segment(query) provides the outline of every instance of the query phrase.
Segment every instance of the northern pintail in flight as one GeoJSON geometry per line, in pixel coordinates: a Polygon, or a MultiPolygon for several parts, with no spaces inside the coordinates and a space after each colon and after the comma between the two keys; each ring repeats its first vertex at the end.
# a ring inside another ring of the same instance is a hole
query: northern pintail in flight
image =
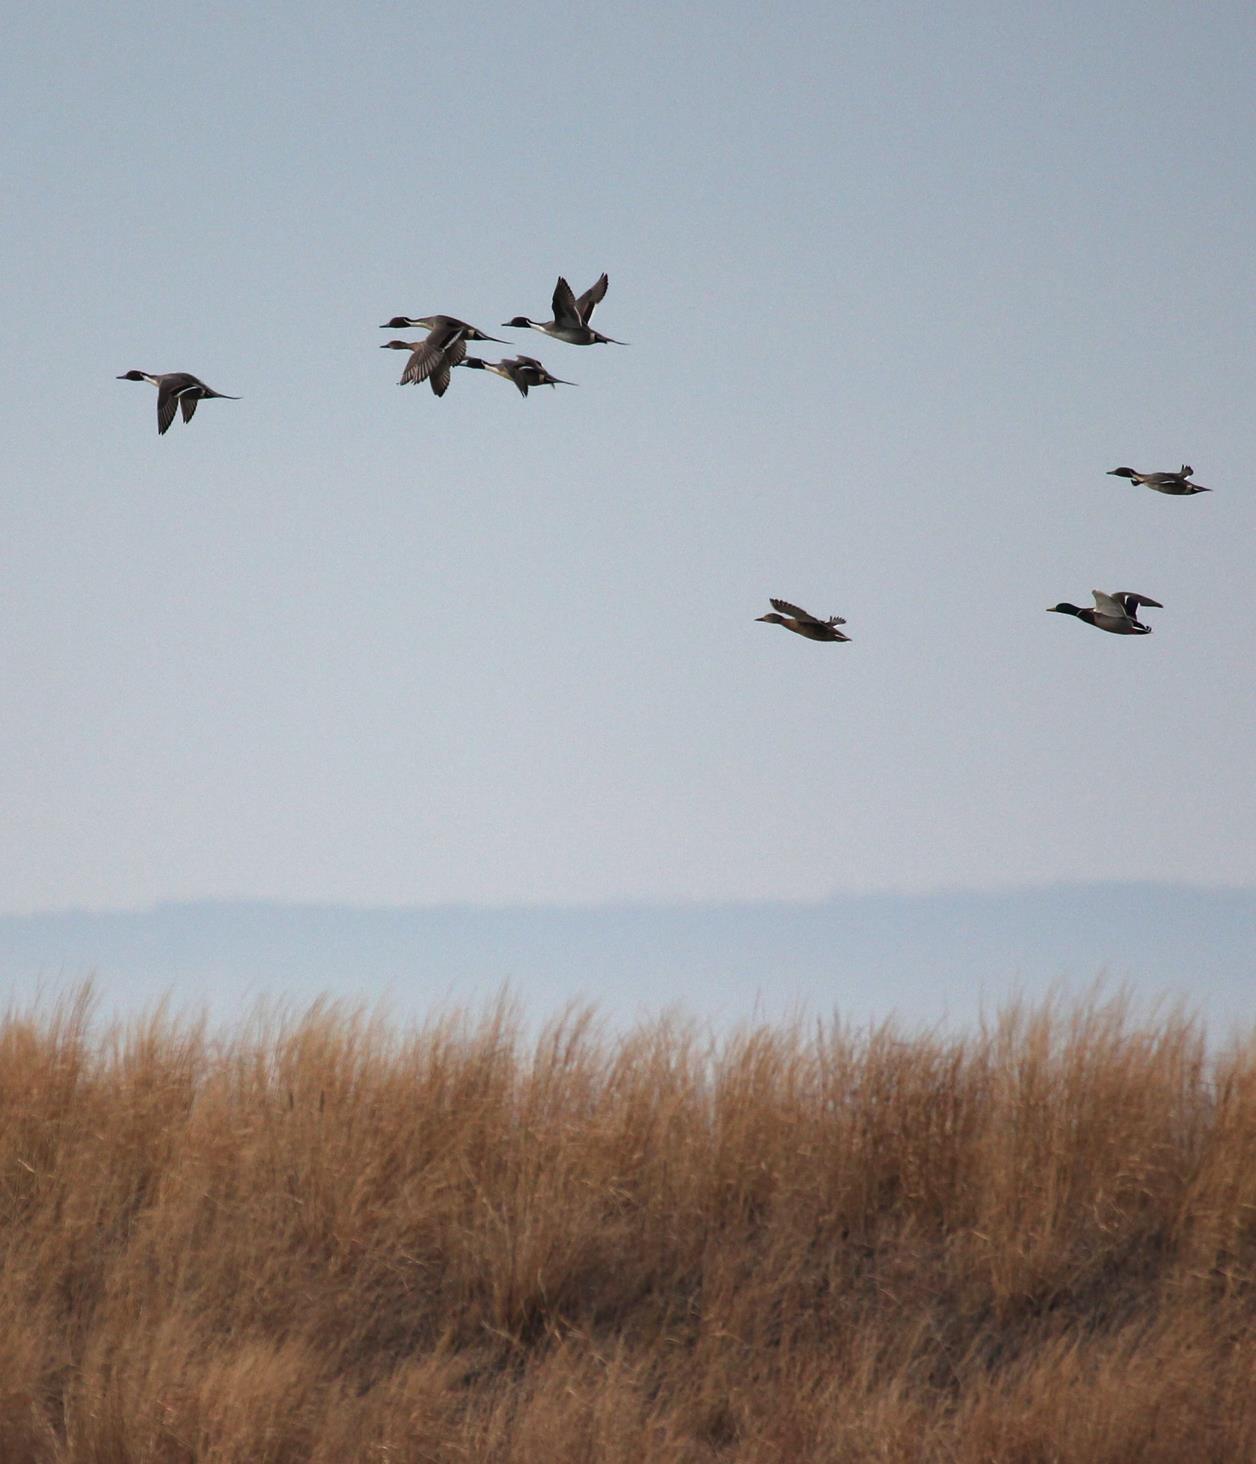
{"type": "Polygon", "coordinates": [[[812,640],[832,642],[848,642],[851,638],[835,628],[846,623],[844,617],[832,616],[825,620],[821,620],[789,602],[776,598],[769,598],[775,610],[783,613],[770,613],[755,619],[763,622],[782,625],[794,632],[812,640]]]}
{"type": "Polygon", "coordinates": [[[527,396],[530,387],[575,384],[552,376],[538,359],[521,355],[494,363],[477,357],[467,357],[460,363],[463,367],[485,370],[512,382],[523,396],[527,396]]]}
{"type": "Polygon", "coordinates": [[[525,316],[517,316],[502,324],[508,327],[534,329],[555,339],[575,345],[590,345],[596,343],[628,344],[603,335],[590,327],[589,321],[595,308],[605,296],[608,286],[608,275],[604,272],[594,284],[577,299],[565,277],[559,277],[552,298],[553,319],[545,322],[536,322],[525,316]]]}
{"type": "Polygon", "coordinates": [[[236,400],[240,399],[214,390],[191,374],[181,372],[157,374],[131,370],[115,379],[150,382],[157,387],[157,415],[159,435],[164,434],[173,422],[177,407],[181,409],[184,422],[190,422],[200,400],[216,398],[236,400]]]}
{"type": "Polygon", "coordinates": [[[504,342],[488,335],[472,325],[455,317],[439,314],[421,318],[411,317],[394,317],[379,328],[384,329],[397,329],[421,327],[430,331],[440,328],[456,329],[466,340],[504,342]]]}
{"type": "Polygon", "coordinates": [[[443,314],[420,318],[395,317],[380,328],[398,329],[420,326],[429,332],[424,341],[408,342],[396,340],[384,344],[384,349],[406,349],[412,353],[398,384],[417,384],[429,378],[433,394],[442,397],[449,385],[451,369],[462,361],[465,355],[467,340],[503,342],[486,334],[467,322],[443,314]]]}
{"type": "Polygon", "coordinates": [[[1114,634],[1139,635],[1151,633],[1151,627],[1140,622],[1135,615],[1140,607],[1163,608],[1162,603],[1133,592],[1105,592],[1093,589],[1094,608],[1081,608],[1065,601],[1047,608],[1049,612],[1069,614],[1100,629],[1114,634]]]}
{"type": "Polygon", "coordinates": [[[1183,464],[1178,472],[1163,472],[1141,473],[1124,466],[1109,471],[1107,475],[1121,476],[1130,480],[1136,485],[1147,487],[1161,493],[1178,496],[1195,494],[1212,490],[1200,485],[1187,481],[1194,470],[1191,466],[1183,464]]]}

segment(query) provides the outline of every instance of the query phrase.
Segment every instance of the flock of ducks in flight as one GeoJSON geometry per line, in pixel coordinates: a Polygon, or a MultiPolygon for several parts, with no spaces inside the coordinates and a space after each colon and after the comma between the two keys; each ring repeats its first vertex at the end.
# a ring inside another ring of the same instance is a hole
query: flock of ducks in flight
{"type": "MultiPolygon", "coordinates": [[[[394,317],[380,328],[395,330],[421,328],[428,333],[421,341],[389,340],[381,348],[411,352],[398,384],[419,384],[426,380],[438,398],[447,391],[455,366],[485,370],[512,382],[525,398],[532,386],[574,384],[551,375],[537,358],[521,355],[494,362],[466,355],[466,341],[506,343],[455,317],[440,314],[423,317],[394,317]]],[[[565,278],[559,277],[552,298],[553,319],[540,323],[520,314],[503,323],[505,327],[533,329],[551,338],[573,345],[626,344],[598,332],[589,323],[594,310],[607,294],[609,280],[606,272],[578,298],[565,278]]],[[[131,369],[116,379],[148,382],[157,387],[158,435],[166,433],[179,409],[185,422],[190,422],[200,401],[208,399],[240,399],[214,390],[189,372],[151,373],[131,369]]]]}
{"type": "MultiPolygon", "coordinates": [[[[1163,608],[1161,602],[1135,592],[1092,590],[1093,607],[1080,607],[1069,602],[1061,602],[1048,608],[1049,612],[1071,615],[1101,630],[1120,635],[1143,635],[1151,633],[1151,627],[1138,620],[1139,608],[1163,608]]],[[[847,623],[842,617],[832,616],[823,620],[784,600],[772,597],[770,602],[776,612],[757,617],[759,621],[780,625],[797,634],[815,641],[848,642],[851,638],[836,628],[847,623]]],[[[1136,485],[1174,496],[1188,496],[1212,490],[1190,481],[1194,469],[1184,463],[1177,472],[1158,472],[1142,473],[1124,466],[1109,471],[1108,475],[1126,478],[1136,485]]]]}
{"type": "MultiPolygon", "coordinates": [[[[512,382],[525,398],[532,386],[574,384],[552,376],[537,358],[521,355],[494,362],[466,355],[466,341],[504,342],[463,321],[443,314],[424,317],[393,317],[381,329],[421,328],[429,332],[423,340],[406,342],[395,338],[381,348],[411,351],[399,384],[418,384],[427,379],[435,396],[443,396],[450,383],[452,369],[459,365],[488,371],[512,382]]],[[[604,272],[594,285],[577,298],[565,277],[559,277],[552,298],[553,319],[540,323],[521,315],[503,323],[504,328],[528,328],[572,345],[623,344],[593,329],[588,321],[608,290],[608,275],[604,272]]]]}
{"type": "MultiPolygon", "coordinates": [[[[1092,590],[1093,606],[1083,608],[1064,601],[1048,608],[1049,612],[1071,615],[1101,630],[1120,635],[1142,635],[1151,633],[1151,627],[1138,619],[1139,608],[1163,608],[1161,602],[1134,592],[1092,590]]],[[[1142,473],[1124,466],[1109,471],[1109,475],[1128,479],[1135,485],[1173,496],[1188,496],[1212,490],[1189,480],[1195,469],[1184,463],[1177,472],[1160,472],[1142,473]]]]}
{"type": "MultiPolygon", "coordinates": [[[[466,354],[467,341],[507,343],[462,320],[440,314],[423,317],[395,316],[380,328],[396,330],[420,328],[428,332],[421,341],[390,340],[380,348],[411,352],[398,384],[420,384],[426,380],[437,397],[445,395],[454,367],[485,370],[513,383],[524,398],[532,387],[575,384],[553,376],[536,357],[518,355],[493,362],[466,354]]],[[[609,281],[606,273],[577,298],[566,278],[559,276],[552,298],[553,319],[540,323],[520,314],[503,323],[504,328],[529,329],[571,345],[626,344],[592,329],[590,318],[607,293],[609,281]]],[[[1135,592],[1092,590],[1093,608],[1060,602],[1047,611],[1070,615],[1101,630],[1122,635],[1148,635],[1152,629],[1137,618],[1141,608],[1163,608],[1160,602],[1135,592]]],[[[214,390],[190,373],[150,373],[132,369],[116,379],[149,382],[157,388],[158,434],[165,434],[179,409],[185,423],[190,422],[200,401],[208,399],[240,399],[214,390]]],[[[810,641],[847,642],[852,639],[837,628],[847,622],[836,614],[822,620],[788,601],[771,597],[772,613],[757,617],[758,621],[780,625],[810,641]]],[[[1212,491],[1190,480],[1195,469],[1184,463],[1177,472],[1140,472],[1122,465],[1108,473],[1169,496],[1186,496],[1212,491]]]]}
{"type": "MultiPolygon", "coordinates": [[[[451,315],[395,315],[381,326],[382,331],[426,330],[422,341],[385,341],[382,351],[411,351],[398,385],[407,386],[428,382],[437,397],[444,397],[455,366],[473,366],[513,383],[524,398],[532,386],[572,386],[576,383],[551,375],[534,356],[509,356],[494,363],[467,354],[467,341],[490,341],[504,347],[505,341],[451,315]]],[[[593,329],[587,320],[605,298],[610,279],[605,274],[578,297],[561,274],[553,291],[553,321],[532,321],[522,314],[501,323],[510,328],[534,330],[571,346],[627,346],[627,341],[618,341],[593,329]]],[[[239,402],[182,369],[165,372],[128,371],[118,381],[148,381],[157,387],[157,435],[173,423],[175,410],[182,410],[184,423],[190,421],[198,403],[213,397],[239,402]]]]}

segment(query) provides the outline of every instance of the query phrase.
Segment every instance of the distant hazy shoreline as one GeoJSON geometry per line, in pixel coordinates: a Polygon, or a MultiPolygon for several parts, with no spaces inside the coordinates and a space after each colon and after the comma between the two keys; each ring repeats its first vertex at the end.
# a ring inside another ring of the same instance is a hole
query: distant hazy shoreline
{"type": "Polygon", "coordinates": [[[550,1012],[573,1000],[593,1002],[608,1019],[631,1020],[674,1004],[715,1023],[801,1012],[869,1020],[896,1013],[911,1024],[970,1019],[1018,991],[1036,998],[1055,982],[1082,989],[1099,977],[1127,985],[1137,1000],[1182,999],[1215,1029],[1247,1024],[1256,1017],[1256,891],[1135,883],[987,893],[839,896],[823,902],[512,908],[440,907],[378,910],[256,901],[159,904],[148,910],[0,916],[0,982],[10,997],[94,977],[103,1002],[128,1008],[167,993],[177,1004],[201,1002],[219,1016],[260,995],[302,1001],[323,992],[387,1004],[404,1017],[454,1002],[480,1004],[507,984],[533,1012],[550,1012]]]}

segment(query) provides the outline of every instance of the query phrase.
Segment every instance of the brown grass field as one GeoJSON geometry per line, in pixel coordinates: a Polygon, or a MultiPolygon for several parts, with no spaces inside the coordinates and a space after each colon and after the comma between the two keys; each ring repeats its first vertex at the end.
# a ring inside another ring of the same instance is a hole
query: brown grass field
{"type": "Polygon", "coordinates": [[[1256,1459],[1256,1038],[1214,1053],[1180,1013],[1135,1022],[1121,999],[1011,1010],[966,1037],[805,1026],[753,1029],[715,1042],[678,1017],[617,1037],[575,1012],[532,1041],[511,1005],[397,1034],[380,1018],[322,1003],[300,1017],[260,1017],[226,1037],[159,1013],[126,1030],[101,1031],[88,993],[0,1021],[0,1462],[524,1461],[528,1464],[666,1461],[1240,1461],[1256,1459]]]}

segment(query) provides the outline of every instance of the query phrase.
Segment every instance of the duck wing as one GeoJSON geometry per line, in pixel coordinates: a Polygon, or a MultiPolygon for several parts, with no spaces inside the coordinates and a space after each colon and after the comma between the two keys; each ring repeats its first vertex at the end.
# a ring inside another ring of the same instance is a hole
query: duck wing
{"type": "Polygon", "coordinates": [[[201,398],[200,393],[194,388],[189,388],[178,395],[178,401],[184,423],[190,422],[195,412],[198,403],[201,398]]]}
{"type": "Polygon", "coordinates": [[[462,363],[466,355],[466,342],[459,336],[441,352],[441,360],[433,369],[430,376],[431,389],[437,397],[443,396],[449,385],[453,368],[462,363]]]}
{"type": "Polygon", "coordinates": [[[1130,618],[1136,618],[1136,610],[1140,607],[1163,608],[1162,603],[1133,592],[1119,592],[1114,592],[1111,598],[1119,603],[1130,618]]]}
{"type": "Polygon", "coordinates": [[[578,327],[583,324],[578,304],[568,280],[559,276],[552,299],[552,307],[555,323],[560,326],[578,327]]]}
{"type": "Polygon", "coordinates": [[[772,596],[770,603],[778,612],[791,616],[799,621],[820,625],[842,624],[846,622],[834,616],[830,621],[821,620],[795,605],[772,596]]]}
{"type": "Polygon", "coordinates": [[[416,348],[408,360],[401,378],[401,384],[419,384],[437,371],[448,356],[450,365],[457,364],[466,352],[460,328],[455,324],[436,326],[416,348]]]}
{"type": "Polygon", "coordinates": [[[1117,618],[1132,618],[1127,609],[1122,597],[1098,590],[1092,590],[1095,613],[1105,616],[1117,618]]]}
{"type": "Polygon", "coordinates": [[[581,323],[587,324],[595,308],[605,297],[608,287],[608,275],[604,272],[596,282],[575,301],[575,306],[580,318],[581,323]]]}
{"type": "Polygon", "coordinates": [[[400,380],[400,384],[418,384],[425,380],[435,372],[444,361],[444,352],[442,348],[433,344],[429,339],[419,344],[409,357],[400,380]]]}
{"type": "Polygon", "coordinates": [[[161,383],[158,389],[157,406],[158,431],[160,435],[164,434],[173,422],[180,398],[177,383],[166,380],[161,383]]]}

